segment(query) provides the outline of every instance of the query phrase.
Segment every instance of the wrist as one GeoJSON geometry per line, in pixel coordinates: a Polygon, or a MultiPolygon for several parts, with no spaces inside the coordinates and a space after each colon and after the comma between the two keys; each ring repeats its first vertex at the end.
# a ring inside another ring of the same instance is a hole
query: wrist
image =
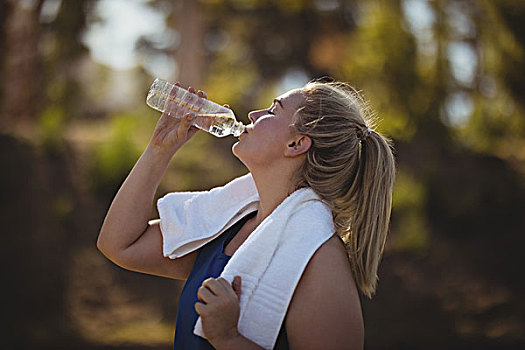
{"type": "Polygon", "coordinates": [[[150,157],[156,161],[164,163],[169,163],[169,162],[176,152],[180,147],[180,146],[173,147],[172,149],[167,149],[163,147],[158,146],[153,143],[149,143],[144,153],[145,154],[146,154],[150,157]]]}
{"type": "Polygon", "coordinates": [[[215,349],[219,350],[226,349],[230,350],[239,348],[238,346],[240,341],[242,337],[240,333],[239,334],[237,330],[234,331],[233,331],[225,337],[221,339],[216,339],[215,338],[213,342],[211,342],[215,349]]]}
{"type": "Polygon", "coordinates": [[[216,349],[221,350],[225,349],[230,350],[242,349],[243,350],[259,350],[264,349],[258,345],[242,335],[235,329],[235,333],[232,332],[229,336],[223,339],[210,342],[216,349]]]}

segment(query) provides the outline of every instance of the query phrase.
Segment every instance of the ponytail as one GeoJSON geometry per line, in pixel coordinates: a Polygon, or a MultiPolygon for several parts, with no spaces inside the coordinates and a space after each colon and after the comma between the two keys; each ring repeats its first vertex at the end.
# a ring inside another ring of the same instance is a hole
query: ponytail
{"type": "Polygon", "coordinates": [[[297,113],[294,122],[294,127],[298,133],[310,136],[312,144],[299,175],[299,187],[307,186],[312,188],[332,209],[336,232],[345,244],[353,274],[362,293],[371,298],[375,292],[378,278],[377,272],[387,237],[391,211],[392,193],[395,174],[395,163],[390,140],[369,127],[373,121],[366,103],[358,93],[346,84],[310,82],[303,90],[306,100],[305,104],[297,113]]]}
{"type": "MultiPolygon", "coordinates": [[[[349,191],[343,196],[335,201],[335,213],[342,212],[344,220],[338,223],[338,233],[345,243],[355,278],[362,292],[370,298],[376,290],[378,277],[377,272],[380,260],[383,253],[388,231],[391,211],[392,193],[395,174],[395,166],[390,142],[379,133],[372,131],[360,141],[359,169],[349,191]]],[[[335,220],[339,221],[336,215],[335,220]]]]}

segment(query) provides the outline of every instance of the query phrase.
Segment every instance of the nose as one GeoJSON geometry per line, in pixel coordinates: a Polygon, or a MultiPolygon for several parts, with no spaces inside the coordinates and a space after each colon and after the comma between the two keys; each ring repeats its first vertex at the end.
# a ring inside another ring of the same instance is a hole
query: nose
{"type": "Polygon", "coordinates": [[[255,110],[257,111],[253,111],[248,114],[248,118],[250,119],[252,123],[255,123],[258,118],[262,115],[264,114],[264,110],[255,110]]]}

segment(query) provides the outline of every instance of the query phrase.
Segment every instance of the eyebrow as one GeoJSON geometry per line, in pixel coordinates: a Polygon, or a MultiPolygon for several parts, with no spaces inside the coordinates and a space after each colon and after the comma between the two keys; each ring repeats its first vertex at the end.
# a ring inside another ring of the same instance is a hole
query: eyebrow
{"type": "Polygon", "coordinates": [[[276,99],[275,98],[273,102],[275,103],[275,102],[279,103],[279,104],[283,110],[284,108],[284,107],[281,101],[282,100],[276,99]]]}

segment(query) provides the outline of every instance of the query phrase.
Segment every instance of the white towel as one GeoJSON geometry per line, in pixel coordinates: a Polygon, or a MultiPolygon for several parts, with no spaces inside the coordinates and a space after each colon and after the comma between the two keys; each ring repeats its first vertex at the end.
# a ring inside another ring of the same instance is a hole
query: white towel
{"type": "Polygon", "coordinates": [[[201,247],[219,235],[248,212],[256,210],[258,205],[259,197],[254,183],[250,173],[234,180],[222,187],[218,187],[209,191],[195,192],[178,192],[170,193],[158,200],[157,205],[160,219],[160,226],[163,237],[163,252],[164,256],[174,259],[185,255],[201,247]]]}
{"type": "MultiPolygon", "coordinates": [[[[273,348],[296,286],[308,262],[318,248],[333,235],[334,231],[331,211],[310,188],[304,188],[296,191],[284,200],[251,234],[233,255],[225,267],[221,276],[232,283],[234,276],[242,276],[242,290],[240,298],[240,313],[238,328],[241,334],[266,349],[273,348]]],[[[249,174],[232,181],[224,186],[205,192],[172,193],[159,200],[158,206],[164,243],[164,255],[173,258],[179,257],[199,248],[217,236],[248,212],[257,209],[258,195],[252,178],[249,174]]],[[[205,338],[200,317],[195,326],[194,333],[205,338]]]]}

